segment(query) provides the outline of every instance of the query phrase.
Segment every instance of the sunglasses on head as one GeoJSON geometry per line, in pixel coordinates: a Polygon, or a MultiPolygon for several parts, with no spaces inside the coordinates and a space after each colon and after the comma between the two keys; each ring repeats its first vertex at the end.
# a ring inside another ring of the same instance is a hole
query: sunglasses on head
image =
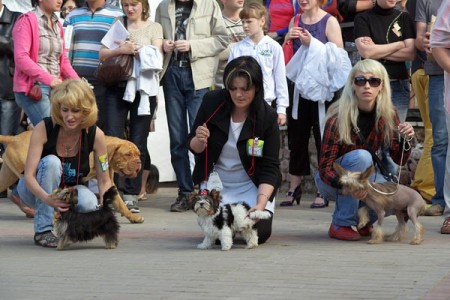
{"type": "Polygon", "coordinates": [[[365,86],[367,82],[368,82],[371,87],[379,87],[382,81],[380,78],[373,77],[369,78],[368,79],[363,76],[358,76],[354,78],[354,84],[358,86],[365,86]]]}

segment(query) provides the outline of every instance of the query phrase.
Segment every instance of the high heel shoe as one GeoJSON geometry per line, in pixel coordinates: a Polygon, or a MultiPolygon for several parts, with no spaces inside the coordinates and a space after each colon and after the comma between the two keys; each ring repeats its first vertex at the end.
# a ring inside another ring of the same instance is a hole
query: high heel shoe
{"type": "Polygon", "coordinates": [[[316,194],[316,198],[322,198],[324,201],[324,203],[317,203],[313,202],[310,206],[310,208],[323,208],[328,207],[329,203],[329,200],[326,199],[322,197],[322,196],[318,191],[316,194]]]}
{"type": "Polygon", "coordinates": [[[285,206],[293,206],[294,201],[298,203],[296,204],[299,205],[301,199],[302,193],[301,187],[302,186],[298,185],[293,192],[289,191],[287,192],[286,196],[288,197],[292,197],[292,200],[286,200],[281,202],[280,205],[280,206],[284,207],[285,206]]]}

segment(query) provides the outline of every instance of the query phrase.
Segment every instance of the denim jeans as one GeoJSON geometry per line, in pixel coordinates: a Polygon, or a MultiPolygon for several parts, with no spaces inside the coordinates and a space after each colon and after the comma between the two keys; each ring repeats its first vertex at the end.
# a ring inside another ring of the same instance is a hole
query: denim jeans
{"type": "Polygon", "coordinates": [[[436,193],[432,198],[432,203],[442,205],[440,206],[445,207],[443,191],[446,159],[448,143],[448,135],[446,123],[446,114],[444,106],[444,75],[429,75],[429,89],[428,93],[429,101],[429,114],[432,126],[433,144],[431,151],[431,157],[433,168],[436,193]]]}
{"type": "Polygon", "coordinates": [[[171,162],[175,172],[180,193],[188,193],[193,191],[193,185],[187,145],[187,136],[193,125],[194,120],[203,98],[209,88],[195,90],[191,69],[174,66],[169,66],[162,80],[170,140],[171,162]]]}
{"type": "MultiPolygon", "coordinates": [[[[445,202],[444,218],[449,218],[450,216],[450,147],[447,147],[446,159],[445,166],[445,173],[443,189],[443,194],[445,202]]],[[[449,134],[448,139],[450,139],[450,115],[444,108],[446,119],[446,125],[448,136],[449,134]]]]}
{"type": "Polygon", "coordinates": [[[107,89],[105,86],[97,82],[93,82],[92,84],[94,88],[93,90],[96,98],[96,102],[99,113],[98,112],[97,126],[104,131],[104,124],[105,114],[103,113],[105,110],[105,105],[106,101],[105,97],[107,89]]]}
{"type": "MultiPolygon", "coordinates": [[[[390,81],[391,89],[391,95],[392,101],[397,110],[398,115],[401,123],[405,122],[409,106],[410,93],[409,82],[407,78],[403,80],[398,80],[390,81]]],[[[382,151],[382,156],[381,160],[383,164],[388,170],[391,174],[398,174],[398,165],[394,162],[390,156],[389,149],[383,146],[382,151]]]]}
{"type": "MultiPolygon", "coordinates": [[[[5,100],[0,98],[0,135],[15,135],[17,131],[20,121],[20,114],[21,110],[14,100],[5,100]]],[[[2,144],[0,144],[0,153],[2,153],[4,149],[2,144]]]]}
{"type": "MultiPolygon", "coordinates": [[[[106,99],[108,104],[104,108],[104,131],[106,135],[118,137],[124,139],[125,137],[124,131],[127,121],[128,113],[129,115],[129,133],[128,140],[135,144],[138,148],[140,152],[140,158],[142,167],[145,163],[147,148],[147,141],[151,119],[151,115],[138,115],[138,109],[140,102],[140,94],[136,92],[136,97],[133,103],[122,100],[124,94],[125,88],[113,87],[106,92],[106,99]]],[[[121,186],[121,190],[126,194],[133,195],[138,195],[141,189],[141,183],[143,167],[135,178],[126,178],[123,186],[121,186]]]]}
{"type": "Polygon", "coordinates": [[[24,111],[30,120],[33,126],[35,126],[43,119],[50,116],[50,100],[49,98],[51,89],[49,85],[40,84],[42,92],[42,97],[40,101],[35,101],[26,96],[24,92],[16,92],[15,95],[16,102],[24,111]]]}
{"type": "MultiPolygon", "coordinates": [[[[365,205],[363,202],[348,195],[341,195],[336,188],[329,185],[323,182],[318,172],[317,172],[314,179],[317,187],[323,197],[329,200],[335,200],[336,202],[335,210],[332,217],[332,224],[338,226],[354,226],[358,224],[358,220],[357,211],[361,206],[365,205]]],[[[336,160],[342,167],[348,170],[362,172],[373,165],[371,154],[367,150],[360,149],[354,150],[345,154],[336,160]]],[[[372,182],[384,182],[386,181],[382,175],[377,171],[372,174],[369,180],[372,182]]],[[[376,222],[377,216],[373,210],[369,209],[370,223],[376,222]]]]}
{"type": "MultiPolygon", "coordinates": [[[[34,221],[34,232],[39,233],[52,230],[53,226],[53,222],[54,208],[46,204],[32,194],[27,187],[23,176],[22,175],[17,186],[17,190],[13,192],[18,195],[23,205],[34,208],[35,212],[34,221]]],[[[54,155],[48,155],[41,159],[38,166],[36,178],[40,186],[49,194],[60,185],[62,167],[60,159],[54,155]]],[[[79,200],[76,210],[79,212],[87,212],[95,210],[97,207],[97,199],[94,193],[84,186],[77,186],[79,200]]]]}

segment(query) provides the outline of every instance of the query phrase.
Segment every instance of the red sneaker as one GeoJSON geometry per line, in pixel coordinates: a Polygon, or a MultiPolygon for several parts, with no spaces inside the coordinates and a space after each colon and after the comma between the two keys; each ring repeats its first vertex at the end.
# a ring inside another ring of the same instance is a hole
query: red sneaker
{"type": "Polygon", "coordinates": [[[18,206],[22,212],[24,212],[27,218],[34,218],[34,209],[26,206],[22,205],[20,200],[18,197],[11,194],[10,195],[8,198],[12,201],[10,202],[12,202],[18,206]]]}
{"type": "Polygon", "coordinates": [[[371,236],[371,235],[373,229],[373,225],[371,225],[367,224],[367,225],[360,229],[358,229],[358,233],[362,236],[371,236]]]}
{"type": "Polygon", "coordinates": [[[350,226],[338,226],[331,224],[328,233],[331,238],[339,239],[340,240],[355,241],[360,240],[361,236],[358,232],[354,231],[350,226]]]}

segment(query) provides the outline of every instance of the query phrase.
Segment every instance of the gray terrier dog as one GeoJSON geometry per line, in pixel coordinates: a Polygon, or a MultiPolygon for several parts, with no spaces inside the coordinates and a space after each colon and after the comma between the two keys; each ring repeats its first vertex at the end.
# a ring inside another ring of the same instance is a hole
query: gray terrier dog
{"type": "Polygon", "coordinates": [[[426,203],[418,192],[406,186],[390,182],[379,183],[371,182],[368,179],[375,169],[373,165],[363,172],[353,172],[346,170],[336,163],[333,166],[340,178],[339,180],[343,187],[343,194],[348,195],[357,191],[367,191],[367,196],[363,199],[359,199],[367,204],[358,210],[359,223],[357,228],[361,228],[367,225],[369,221],[368,207],[374,210],[378,217],[377,226],[373,229],[371,238],[368,243],[373,244],[383,243],[384,239],[384,234],[381,226],[387,211],[392,210],[396,215],[398,222],[396,230],[388,239],[394,241],[400,241],[407,230],[406,223],[409,217],[415,228],[415,235],[409,244],[416,245],[423,243],[424,230],[423,226],[418,220],[418,214],[425,208],[426,203]]]}

